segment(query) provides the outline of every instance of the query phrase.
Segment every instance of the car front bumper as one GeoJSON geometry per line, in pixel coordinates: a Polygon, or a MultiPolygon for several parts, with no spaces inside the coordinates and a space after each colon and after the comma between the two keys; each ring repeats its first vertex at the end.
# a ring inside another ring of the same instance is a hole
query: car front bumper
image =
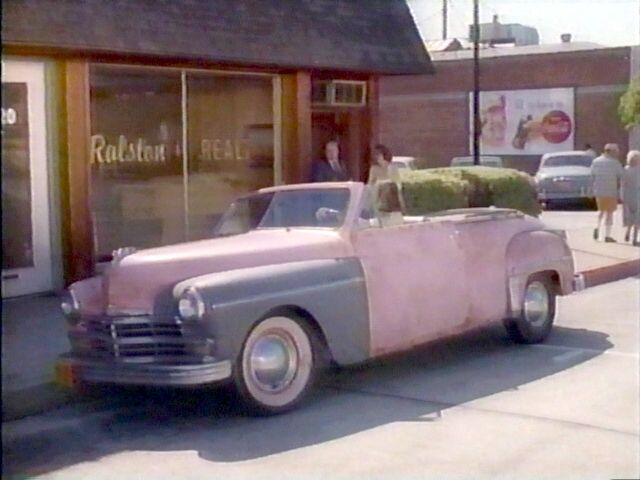
{"type": "Polygon", "coordinates": [[[167,386],[192,386],[216,383],[228,379],[231,375],[232,370],[230,360],[214,361],[198,364],[179,364],[175,365],[122,363],[82,359],[68,354],[60,357],[56,365],[56,382],[62,386],[70,388],[82,383],[106,383],[128,385],[167,386]]]}

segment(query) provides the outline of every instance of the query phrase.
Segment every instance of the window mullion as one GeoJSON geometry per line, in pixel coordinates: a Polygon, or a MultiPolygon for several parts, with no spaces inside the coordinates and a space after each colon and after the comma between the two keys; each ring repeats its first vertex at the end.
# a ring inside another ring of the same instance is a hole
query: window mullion
{"type": "Polygon", "coordinates": [[[187,100],[187,75],[186,70],[181,70],[182,102],[182,146],[183,174],[183,191],[184,213],[184,226],[185,238],[187,241],[191,239],[190,230],[189,194],[188,161],[188,123],[187,100]]]}

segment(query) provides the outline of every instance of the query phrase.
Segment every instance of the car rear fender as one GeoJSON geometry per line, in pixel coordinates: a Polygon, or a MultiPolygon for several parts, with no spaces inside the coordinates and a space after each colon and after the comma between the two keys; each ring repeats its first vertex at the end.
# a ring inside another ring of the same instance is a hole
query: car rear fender
{"type": "Polygon", "coordinates": [[[554,281],[559,295],[565,295],[573,292],[574,262],[571,252],[566,242],[564,232],[551,230],[538,230],[519,233],[512,238],[508,245],[506,255],[506,263],[508,284],[509,314],[513,317],[518,316],[521,312],[525,286],[528,278],[533,274],[547,271],[554,281]]]}

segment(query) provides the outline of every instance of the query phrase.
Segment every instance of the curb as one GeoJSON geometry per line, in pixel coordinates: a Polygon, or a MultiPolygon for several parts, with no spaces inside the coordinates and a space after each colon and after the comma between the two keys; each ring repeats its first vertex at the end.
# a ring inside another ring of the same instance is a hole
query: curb
{"type": "Polygon", "coordinates": [[[580,274],[584,277],[585,288],[591,287],[635,276],[640,275],[640,259],[619,263],[605,266],[589,270],[578,272],[580,274]]]}
{"type": "Polygon", "coordinates": [[[53,383],[45,383],[36,386],[12,391],[2,391],[2,422],[12,421],[46,412],[69,404],[78,402],[80,399],[72,394],[71,392],[65,391],[53,383]]]}

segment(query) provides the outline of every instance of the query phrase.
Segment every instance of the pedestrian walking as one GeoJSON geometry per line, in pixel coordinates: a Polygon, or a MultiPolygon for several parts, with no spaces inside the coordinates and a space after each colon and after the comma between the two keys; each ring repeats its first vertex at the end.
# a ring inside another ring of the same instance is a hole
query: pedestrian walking
{"type": "Polygon", "coordinates": [[[330,140],[325,145],[325,159],[321,159],[316,161],[313,166],[312,178],[312,182],[324,182],[347,181],[351,179],[346,169],[339,158],[339,147],[338,142],[334,140],[330,140]]]}
{"type": "Polygon", "coordinates": [[[626,242],[632,241],[634,246],[640,245],[638,237],[638,231],[640,228],[640,151],[634,150],[630,150],[627,155],[626,168],[625,166],[622,182],[623,218],[623,223],[626,228],[625,237],[626,242]]]}
{"type": "Polygon", "coordinates": [[[613,214],[616,210],[619,197],[622,177],[624,172],[621,164],[618,160],[619,152],[619,148],[617,144],[610,143],[604,146],[603,154],[594,160],[591,167],[591,173],[592,191],[597,203],[598,213],[597,225],[593,233],[593,237],[596,241],[599,237],[599,232],[603,219],[605,224],[605,242],[611,243],[616,241],[611,235],[611,229],[613,222],[613,214]]]}

